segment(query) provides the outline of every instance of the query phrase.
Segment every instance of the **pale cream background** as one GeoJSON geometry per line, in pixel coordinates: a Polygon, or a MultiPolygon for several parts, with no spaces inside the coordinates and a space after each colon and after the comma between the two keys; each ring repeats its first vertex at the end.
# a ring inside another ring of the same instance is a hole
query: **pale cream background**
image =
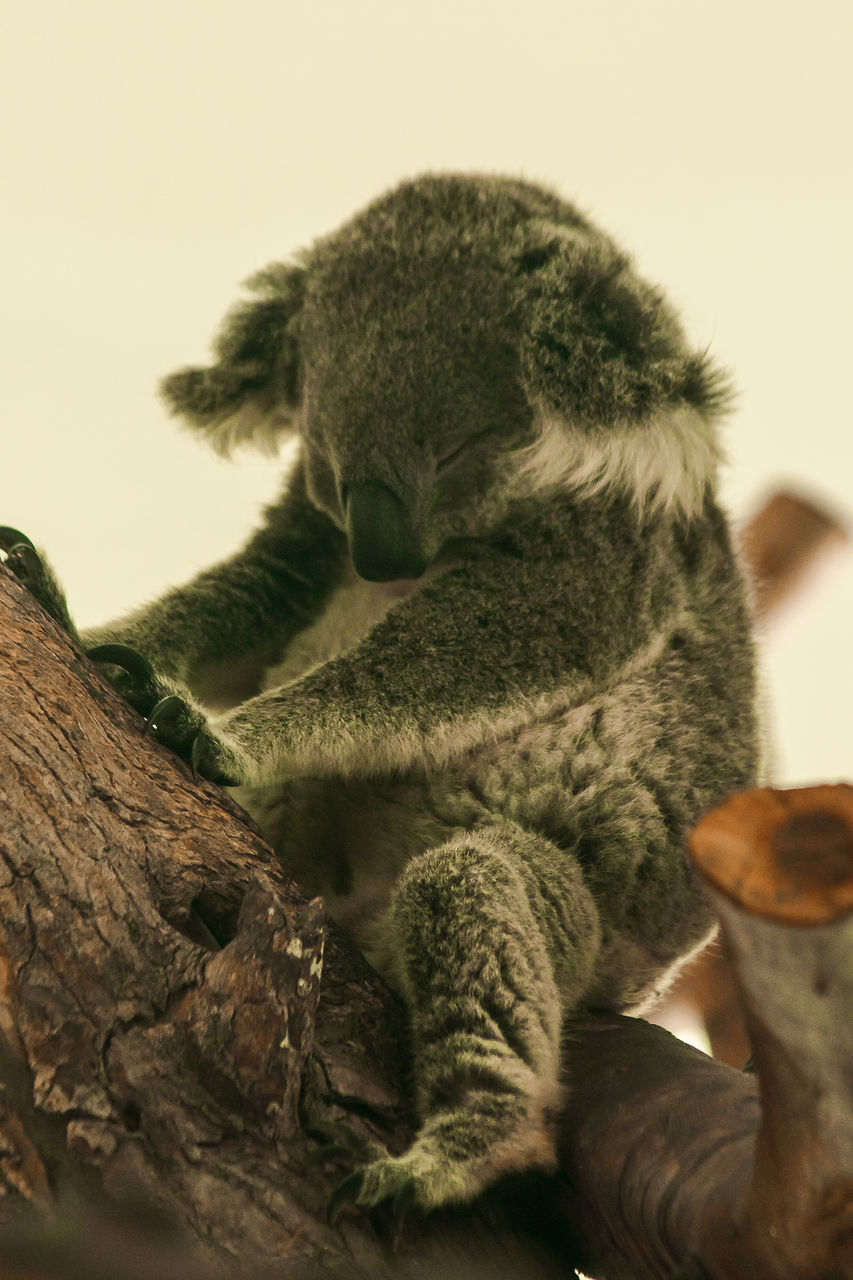
{"type": "MultiPolygon", "coordinates": [[[[243,277],[334,226],[382,189],[425,168],[498,170],[552,183],[613,231],[681,306],[688,330],[734,370],[741,395],[727,435],[726,501],[742,517],[779,482],[793,481],[851,513],[850,343],[853,288],[850,65],[853,9],[843,1],[794,4],[675,0],[517,0],[350,0],[3,0],[0,39],[0,166],[3,230],[0,258],[2,492],[0,522],[20,526],[51,553],[81,623],[105,619],[235,549],[276,487],[278,467],[248,455],[232,466],[217,461],[167,419],[153,392],[160,373],[205,356],[207,341],[243,277]]],[[[853,555],[838,555],[767,640],[766,654],[779,746],[779,777],[789,782],[853,775],[850,741],[853,637],[853,555]]]]}

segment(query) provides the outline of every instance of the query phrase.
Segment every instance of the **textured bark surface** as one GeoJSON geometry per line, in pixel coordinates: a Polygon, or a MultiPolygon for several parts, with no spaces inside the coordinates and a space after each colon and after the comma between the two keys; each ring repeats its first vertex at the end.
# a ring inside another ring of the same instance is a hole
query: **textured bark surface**
{"type": "MultiPolygon", "coordinates": [[[[0,799],[0,1029],[4,1043],[0,1130],[0,1213],[13,1218],[22,1202],[46,1204],[63,1171],[94,1170],[108,1195],[157,1202],[220,1253],[270,1258],[342,1248],[343,1234],[325,1226],[329,1171],[304,1163],[313,1143],[301,1133],[299,1107],[316,1107],[318,1120],[343,1116],[358,1130],[365,1122],[339,1105],[354,1097],[397,1142],[405,1139],[399,1093],[402,1033],[398,1009],[380,987],[370,984],[360,957],[332,935],[319,1012],[324,933],[319,904],[305,904],[242,811],[218,788],[201,781],[142,731],[142,723],[2,569],[4,643],[0,671],[0,799]]],[[[356,1252],[375,1253],[370,1230],[345,1224],[356,1252]]]]}
{"type": "MultiPolygon", "coordinates": [[[[397,1226],[387,1214],[325,1223],[329,1193],[347,1168],[318,1161],[313,1126],[343,1123],[348,1131],[400,1150],[407,1140],[405,1034],[399,1008],[360,958],[289,881],[241,810],[217,787],[194,781],[188,769],[142,732],[142,724],[4,569],[0,568],[0,1083],[0,1215],[12,1223],[28,1205],[49,1221],[58,1197],[75,1192],[84,1199],[50,1228],[0,1233],[1,1280],[135,1280],[152,1275],[212,1280],[223,1260],[256,1277],[373,1276],[542,1278],[571,1275],[572,1263],[605,1280],[663,1280],[673,1273],[719,1280],[844,1280],[853,1232],[848,1178],[824,1179],[846,1152],[830,1146],[830,1163],[784,1163],[787,1211],[795,1184],[819,1191],[808,1201],[810,1234],[795,1266],[781,1269],[755,1225],[770,1222],[781,1168],[765,1155],[796,1098],[824,1085],[822,1071],[846,1046],[827,1025],[824,1000],[806,1014],[832,1052],[783,1077],[787,1055],[773,1054],[773,1028],[788,1037],[789,1023],[772,1017],[763,1063],[764,1121],[754,1080],[720,1065],[637,1019],[605,1018],[569,1029],[566,1052],[569,1093],[562,1125],[562,1169],[557,1179],[509,1179],[472,1208],[397,1226]],[[174,1243],[132,1209],[120,1218],[100,1209],[104,1192],[111,1202],[158,1207],[182,1234],[174,1243]]],[[[827,873],[843,903],[842,875],[830,848],[827,873]]],[[[790,874],[799,856],[783,841],[774,844],[790,874]]],[[[842,1107],[849,1082],[842,1065],[833,1078],[842,1107]]],[[[850,930],[844,910],[829,928],[850,930]]]]}
{"type": "Polygon", "coordinates": [[[707,1256],[731,1266],[741,1257],[747,1264],[758,1258],[773,1277],[853,1277],[853,787],[844,784],[778,791],[768,788],[739,794],[700,821],[690,840],[695,862],[711,889],[734,958],[761,1087],[763,1115],[756,1147],[753,1174],[740,1212],[737,1244],[707,1241],[707,1256]]]}

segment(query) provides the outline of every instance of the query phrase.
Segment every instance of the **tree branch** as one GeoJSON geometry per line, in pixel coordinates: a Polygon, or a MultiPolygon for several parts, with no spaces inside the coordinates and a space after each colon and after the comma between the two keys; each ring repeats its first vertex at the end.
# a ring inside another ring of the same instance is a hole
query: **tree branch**
{"type": "Polygon", "coordinates": [[[844,1280],[853,1274],[853,787],[839,786],[786,791],[758,790],[735,796],[700,822],[690,839],[694,862],[715,897],[742,992],[756,1057],[758,1082],[675,1043],[665,1032],[621,1019],[590,1025],[573,1040],[569,1070],[575,1086],[564,1121],[563,1183],[555,1193],[562,1212],[577,1226],[587,1267],[610,1280],[653,1280],[694,1259],[694,1268],[681,1274],[719,1280],[844,1280]]]}
{"type": "MultiPolygon", "coordinates": [[[[305,903],[241,810],[220,789],[193,780],[187,768],[143,733],[141,722],[7,572],[0,570],[0,614],[5,642],[0,657],[0,1033],[0,1213],[13,1220],[25,1204],[43,1211],[69,1183],[91,1201],[102,1187],[111,1201],[156,1204],[211,1256],[301,1276],[303,1262],[328,1275],[388,1274],[381,1221],[354,1217],[330,1229],[324,1212],[335,1174],[309,1158],[317,1148],[304,1121],[339,1122],[399,1150],[411,1135],[400,1091],[405,1075],[401,1011],[357,953],[328,925],[323,960],[319,906],[305,903]]],[[[850,1109],[850,878],[847,838],[826,816],[849,824],[849,788],[843,804],[820,797],[818,824],[757,826],[750,798],[736,823],[711,814],[694,840],[701,871],[713,885],[759,1031],[757,1051],[763,1119],[755,1079],[719,1065],[639,1019],[601,1018],[569,1029],[566,1057],[569,1097],[562,1125],[562,1171],[558,1179],[519,1178],[496,1187],[477,1207],[409,1225],[400,1239],[395,1275],[564,1276],[572,1263],[605,1280],[660,1280],[684,1265],[713,1280],[837,1280],[852,1273],[850,1109]],[[755,841],[763,841],[767,910],[738,895],[755,841]],[[832,917],[779,921],[771,912],[796,898],[835,905],[832,917]],[[742,830],[748,835],[727,836],[738,855],[720,855],[720,833],[742,830]],[[791,1118],[807,1106],[808,1126],[791,1118]]],[[[39,1234],[15,1245],[20,1263],[46,1277],[93,1276],[92,1240],[79,1229],[57,1263],[39,1234]]],[[[763,793],[777,815],[799,803],[763,793]]]]}
{"type": "MultiPolygon", "coordinates": [[[[275,1259],[302,1252],[341,1251],[341,1236],[325,1225],[328,1177],[304,1164],[312,1144],[299,1131],[298,1108],[314,1104],[322,1118],[340,1118],[342,1099],[359,1097],[392,1142],[406,1140],[397,1082],[402,1076],[399,1011],[355,951],[331,930],[322,1010],[316,1015],[324,933],[318,904],[306,904],[240,808],[215,786],[193,780],[188,769],[142,732],[142,723],[5,570],[0,570],[4,644],[0,665],[0,799],[0,1028],[17,1069],[4,1072],[13,1108],[0,1123],[0,1182],[8,1217],[22,1201],[41,1205],[69,1166],[95,1168],[107,1195],[162,1204],[219,1253],[275,1259]],[[28,1122],[39,1116],[63,1139],[48,1145],[28,1122]]],[[[366,1223],[359,1244],[366,1257],[376,1256],[378,1247],[366,1223]]],[[[346,1115],[357,1130],[365,1121],[346,1115]]]]}

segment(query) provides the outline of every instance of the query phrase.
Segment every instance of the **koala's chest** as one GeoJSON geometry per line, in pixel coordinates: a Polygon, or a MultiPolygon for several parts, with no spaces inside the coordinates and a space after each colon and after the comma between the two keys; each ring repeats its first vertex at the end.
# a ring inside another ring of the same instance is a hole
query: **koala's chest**
{"type": "Polygon", "coordinates": [[[291,641],[278,662],[266,670],[262,685],[264,689],[275,688],[299,678],[315,667],[336,658],[354,647],[383,619],[390,609],[418,591],[437,574],[431,569],[420,579],[378,583],[365,582],[352,571],[333,593],[320,617],[291,641]]]}

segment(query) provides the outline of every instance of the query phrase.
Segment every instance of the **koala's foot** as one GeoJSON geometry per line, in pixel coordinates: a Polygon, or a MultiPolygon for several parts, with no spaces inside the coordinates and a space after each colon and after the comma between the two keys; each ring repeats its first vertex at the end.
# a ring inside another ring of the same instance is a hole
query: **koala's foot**
{"type": "Polygon", "coordinates": [[[94,661],[107,664],[118,671],[111,676],[111,682],[129,703],[146,718],[146,727],[160,742],[192,765],[193,772],[221,785],[238,785],[249,777],[243,752],[228,743],[211,727],[203,710],[196,705],[190,694],[173,681],[155,671],[145,658],[131,647],[120,644],[101,644],[87,650],[87,656],[94,661]]]}
{"type": "Polygon", "coordinates": [[[475,1100],[469,1096],[470,1105],[434,1114],[428,1119],[410,1149],[399,1157],[386,1154],[371,1158],[341,1184],[330,1203],[330,1218],[338,1215],[348,1203],[367,1210],[388,1201],[398,1214],[411,1208],[426,1212],[447,1205],[469,1202],[505,1174],[528,1171],[553,1172],[557,1169],[554,1116],[518,1098],[483,1093],[475,1100]]]}
{"type": "Polygon", "coordinates": [[[12,527],[0,526],[0,556],[7,567],[28,591],[68,635],[79,640],[63,591],[49,565],[36,549],[30,539],[20,531],[12,527]]]}

